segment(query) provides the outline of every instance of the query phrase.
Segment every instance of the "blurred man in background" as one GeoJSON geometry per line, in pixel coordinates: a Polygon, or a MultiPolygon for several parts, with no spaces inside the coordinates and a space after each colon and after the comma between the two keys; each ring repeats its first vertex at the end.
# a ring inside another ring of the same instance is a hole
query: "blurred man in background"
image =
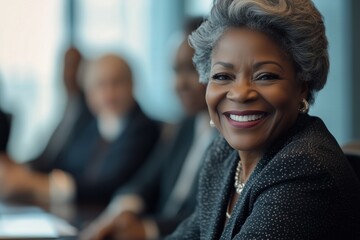
{"type": "MultiPolygon", "coordinates": [[[[67,144],[75,137],[85,124],[93,118],[85,102],[84,94],[80,84],[81,75],[79,70],[83,62],[81,54],[76,48],[70,47],[65,52],[64,56],[62,82],[65,88],[66,94],[66,106],[61,120],[51,137],[42,153],[36,158],[28,162],[26,168],[22,165],[16,164],[16,160],[11,159],[10,156],[3,156],[0,162],[3,167],[3,171],[7,170],[7,174],[1,173],[0,177],[6,178],[2,184],[4,188],[0,193],[3,198],[10,198],[22,201],[27,201],[34,197],[32,193],[26,193],[25,188],[34,188],[31,186],[25,187],[25,185],[31,185],[46,182],[41,180],[40,175],[34,175],[34,181],[27,181],[28,167],[36,171],[43,172],[50,172],[54,165],[61,157],[61,152],[66,150],[67,144]],[[24,175],[24,177],[20,177],[17,175],[24,175]],[[9,176],[11,172],[14,176],[9,176]]],[[[47,202],[47,198],[34,200],[39,203],[47,202]]],[[[46,186],[39,186],[39,188],[46,188],[46,186]]]]}
{"type": "Polygon", "coordinates": [[[62,151],[66,151],[67,143],[74,139],[86,124],[94,118],[85,101],[84,92],[81,85],[83,80],[83,69],[85,64],[80,52],[75,47],[70,47],[65,53],[64,58],[63,79],[63,83],[65,88],[67,101],[65,110],[62,118],[59,124],[56,128],[43,152],[35,159],[29,162],[29,165],[35,170],[45,172],[51,171],[54,167],[55,162],[60,161],[62,151]]]}
{"type": "Polygon", "coordinates": [[[146,117],[134,99],[133,94],[133,85],[132,72],[127,62],[121,57],[114,55],[107,55],[94,61],[87,66],[84,78],[84,90],[86,102],[94,117],[86,121],[73,125],[72,137],[67,139],[57,158],[49,164],[30,164],[30,168],[17,164],[12,161],[2,161],[4,166],[0,176],[0,194],[5,198],[20,196],[27,196],[37,203],[59,203],[75,201],[88,203],[92,202],[105,204],[118,186],[124,184],[144,162],[159,136],[159,124],[146,117]]]}

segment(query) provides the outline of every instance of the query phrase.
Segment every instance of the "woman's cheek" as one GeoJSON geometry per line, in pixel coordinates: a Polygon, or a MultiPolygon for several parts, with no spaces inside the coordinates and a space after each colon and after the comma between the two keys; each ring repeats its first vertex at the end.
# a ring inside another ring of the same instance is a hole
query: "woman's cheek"
{"type": "Polygon", "coordinates": [[[297,92],[292,89],[288,87],[282,86],[274,86],[274,87],[263,89],[261,91],[261,96],[274,108],[280,110],[287,109],[291,108],[294,103],[294,99],[297,99],[297,92]]]}
{"type": "Polygon", "coordinates": [[[219,114],[221,114],[219,107],[221,103],[226,97],[226,89],[222,86],[220,86],[210,81],[207,86],[206,93],[206,101],[211,119],[214,121],[215,125],[219,126],[219,114]]]}

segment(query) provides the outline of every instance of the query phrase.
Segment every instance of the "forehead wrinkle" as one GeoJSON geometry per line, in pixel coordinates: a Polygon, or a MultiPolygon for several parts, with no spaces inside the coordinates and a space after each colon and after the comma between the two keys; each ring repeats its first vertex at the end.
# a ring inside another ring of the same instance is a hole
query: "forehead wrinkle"
{"type": "Polygon", "coordinates": [[[256,71],[260,69],[265,65],[274,65],[280,68],[282,72],[283,71],[284,71],[283,65],[282,67],[281,64],[275,61],[269,60],[264,60],[262,61],[258,61],[254,63],[253,63],[252,67],[254,71],[256,71]]]}
{"type": "Polygon", "coordinates": [[[237,72],[241,72],[249,66],[251,66],[255,60],[254,61],[254,57],[244,57],[250,55],[246,53],[250,51],[246,48],[242,48],[240,53],[235,51],[231,51],[231,49],[224,50],[220,47],[216,49],[218,54],[215,53],[212,60],[215,62],[212,65],[212,69],[218,66],[227,70],[235,71],[237,72]]]}
{"type": "Polygon", "coordinates": [[[215,62],[212,66],[213,67],[217,65],[219,65],[225,68],[232,69],[234,68],[234,65],[232,63],[228,62],[220,61],[215,62]]]}

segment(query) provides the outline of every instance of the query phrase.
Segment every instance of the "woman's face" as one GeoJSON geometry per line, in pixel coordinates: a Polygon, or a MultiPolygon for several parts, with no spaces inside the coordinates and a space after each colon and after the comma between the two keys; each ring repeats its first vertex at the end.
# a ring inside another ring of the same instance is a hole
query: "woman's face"
{"type": "Polygon", "coordinates": [[[250,30],[246,28],[230,28],[220,39],[212,52],[210,77],[206,95],[206,99],[210,115],[216,126],[231,146],[240,151],[248,151],[263,154],[270,144],[293,125],[299,113],[299,107],[301,100],[307,96],[307,88],[305,84],[300,84],[295,77],[295,71],[293,62],[289,56],[281,50],[277,44],[263,33],[250,30]]]}

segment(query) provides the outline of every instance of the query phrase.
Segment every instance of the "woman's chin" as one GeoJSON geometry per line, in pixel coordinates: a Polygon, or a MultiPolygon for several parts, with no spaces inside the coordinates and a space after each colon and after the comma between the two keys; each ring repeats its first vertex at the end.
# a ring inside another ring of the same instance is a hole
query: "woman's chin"
{"type": "Polygon", "coordinates": [[[225,137],[226,140],[231,147],[236,150],[242,152],[240,151],[247,152],[254,152],[259,151],[257,152],[262,152],[262,146],[264,146],[264,142],[258,140],[250,139],[233,138],[229,138],[225,137]]]}

